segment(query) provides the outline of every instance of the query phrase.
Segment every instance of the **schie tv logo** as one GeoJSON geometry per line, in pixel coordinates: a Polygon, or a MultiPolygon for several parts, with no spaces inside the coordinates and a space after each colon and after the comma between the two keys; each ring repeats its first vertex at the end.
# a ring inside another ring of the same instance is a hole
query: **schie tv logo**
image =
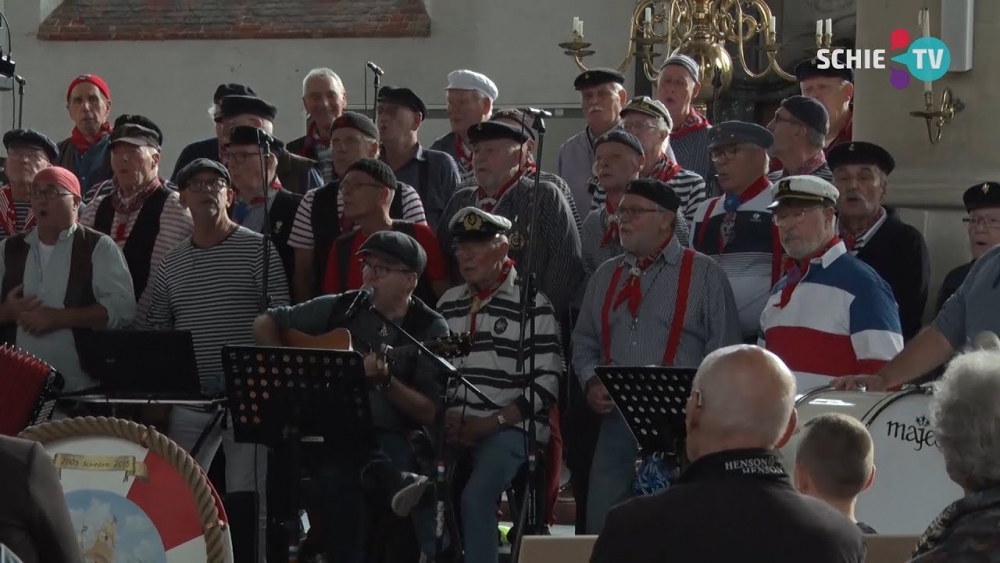
{"type": "MultiPolygon", "coordinates": [[[[909,84],[912,77],[923,82],[931,82],[941,79],[949,69],[951,60],[949,49],[940,39],[933,37],[922,37],[912,42],[909,32],[904,29],[896,29],[890,35],[890,50],[907,49],[905,53],[892,57],[891,61],[906,66],[908,70],[890,67],[890,84],[897,89],[905,89],[909,84]]],[[[817,69],[886,69],[885,57],[887,51],[883,49],[838,49],[818,49],[817,54],[817,69]]]]}

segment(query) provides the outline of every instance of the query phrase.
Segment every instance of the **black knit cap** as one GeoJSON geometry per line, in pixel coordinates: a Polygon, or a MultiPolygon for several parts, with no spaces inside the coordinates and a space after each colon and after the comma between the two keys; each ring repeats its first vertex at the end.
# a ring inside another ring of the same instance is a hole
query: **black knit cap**
{"type": "Polygon", "coordinates": [[[644,151],[640,142],[636,137],[625,131],[620,129],[613,129],[598,138],[594,145],[595,149],[602,144],[612,142],[621,144],[634,151],[641,156],[644,156],[644,151]]]}
{"type": "Polygon", "coordinates": [[[263,130],[259,128],[251,126],[239,126],[231,129],[225,146],[241,146],[252,145],[259,146],[266,142],[271,148],[272,152],[277,152],[284,148],[284,144],[263,130]]]}
{"type": "Polygon", "coordinates": [[[825,135],[829,132],[829,118],[828,113],[824,106],[816,99],[800,95],[796,95],[785,99],[781,103],[781,107],[812,130],[825,135]]]}
{"type": "Polygon", "coordinates": [[[185,190],[188,183],[194,175],[201,171],[208,170],[215,172],[226,181],[227,185],[231,185],[231,177],[227,168],[217,161],[205,158],[198,158],[181,169],[177,174],[176,181],[179,190],[185,190]]]}
{"type": "Polygon", "coordinates": [[[331,132],[343,128],[347,128],[354,129],[371,138],[377,140],[379,139],[379,132],[377,127],[371,119],[361,114],[354,112],[345,112],[334,121],[331,127],[331,132]]]}
{"type": "Polygon", "coordinates": [[[402,87],[384,86],[379,91],[376,102],[389,103],[401,106],[412,110],[426,117],[427,109],[425,104],[413,91],[408,88],[402,87]]]}
{"type": "Polygon", "coordinates": [[[213,97],[214,102],[218,104],[221,103],[222,99],[228,96],[250,96],[257,97],[256,92],[248,86],[236,83],[227,83],[218,85],[213,97]]]}
{"type": "Polygon", "coordinates": [[[44,150],[51,164],[59,158],[59,152],[57,144],[40,132],[30,129],[14,129],[4,134],[3,139],[3,144],[9,151],[12,147],[21,146],[28,146],[44,150]]]}
{"type": "Polygon", "coordinates": [[[681,203],[679,198],[674,191],[669,185],[662,181],[650,178],[641,178],[630,181],[626,189],[626,194],[631,194],[643,197],[655,203],[668,210],[676,213],[681,203]]]}
{"type": "Polygon", "coordinates": [[[344,174],[354,171],[363,172],[378,182],[390,189],[395,190],[397,186],[397,180],[395,175],[391,168],[385,163],[378,159],[362,158],[349,166],[344,174]]]}
{"type": "Polygon", "coordinates": [[[162,147],[163,141],[163,134],[161,129],[151,120],[145,116],[134,114],[123,114],[116,119],[113,126],[116,129],[125,124],[132,124],[139,125],[148,129],[152,130],[157,133],[158,138],[158,142],[162,147]]]}
{"type": "Polygon", "coordinates": [[[231,95],[223,98],[220,104],[221,110],[214,120],[217,122],[240,115],[249,114],[270,121],[274,120],[277,114],[277,107],[259,97],[246,95],[231,95]]]}

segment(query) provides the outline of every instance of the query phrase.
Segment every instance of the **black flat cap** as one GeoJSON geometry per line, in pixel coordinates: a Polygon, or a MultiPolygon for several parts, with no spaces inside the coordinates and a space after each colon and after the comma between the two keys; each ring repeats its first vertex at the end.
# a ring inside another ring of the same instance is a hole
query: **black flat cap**
{"type": "Polygon", "coordinates": [[[574,86],[577,91],[587,88],[609,83],[625,84],[625,76],[615,70],[604,68],[599,68],[586,71],[578,75],[574,81],[574,86]]]}
{"type": "Polygon", "coordinates": [[[126,124],[133,124],[141,126],[154,131],[157,133],[159,146],[163,146],[163,134],[161,129],[151,120],[145,116],[134,114],[123,114],[116,119],[113,125],[114,129],[126,124]]]}
{"type": "Polygon", "coordinates": [[[358,113],[349,111],[344,113],[334,121],[331,127],[331,132],[343,128],[354,129],[371,138],[377,140],[379,139],[379,132],[377,127],[373,121],[368,117],[358,113]]]}
{"type": "Polygon", "coordinates": [[[387,164],[380,160],[368,158],[362,158],[351,164],[346,170],[345,175],[352,171],[358,171],[366,174],[383,185],[392,190],[396,189],[398,184],[397,179],[393,171],[387,164]]]}
{"type": "Polygon", "coordinates": [[[231,185],[231,177],[227,168],[217,161],[205,158],[198,158],[187,165],[178,172],[176,182],[179,189],[182,190],[186,188],[187,184],[193,176],[202,171],[208,170],[217,174],[226,181],[227,185],[231,185]]]}
{"type": "Polygon", "coordinates": [[[283,142],[275,138],[262,129],[251,126],[239,126],[231,129],[225,146],[243,146],[250,145],[261,146],[265,143],[270,146],[272,152],[278,152],[284,148],[283,142]]]}
{"type": "Polygon", "coordinates": [[[379,90],[377,102],[389,103],[405,107],[421,114],[422,118],[427,116],[427,109],[425,103],[413,91],[408,88],[402,87],[384,86],[379,90]]]}
{"type": "Polygon", "coordinates": [[[488,213],[478,208],[469,206],[459,210],[451,219],[449,223],[449,231],[453,238],[460,240],[482,240],[489,239],[501,234],[505,234],[512,227],[512,223],[507,219],[501,216],[488,213]]]}
{"type": "Polygon", "coordinates": [[[468,130],[467,135],[471,143],[502,139],[512,140],[519,143],[524,143],[528,141],[530,137],[525,128],[511,125],[497,121],[487,121],[471,126],[468,130]]]}
{"type": "Polygon", "coordinates": [[[55,162],[59,156],[58,146],[53,141],[43,134],[37,131],[30,129],[14,129],[4,134],[3,141],[4,146],[9,150],[13,147],[22,146],[34,147],[43,150],[51,163],[55,162]]]}
{"type": "Polygon", "coordinates": [[[218,104],[221,103],[222,99],[228,96],[248,96],[257,97],[256,92],[251,88],[245,85],[236,83],[227,83],[218,85],[213,97],[214,102],[218,104]]]}
{"type": "Polygon", "coordinates": [[[853,69],[846,68],[842,69],[836,69],[831,66],[828,68],[819,68],[819,60],[814,58],[803,61],[797,65],[794,71],[796,79],[800,82],[809,78],[816,77],[830,77],[841,78],[850,82],[854,81],[854,73],[853,69]]]}
{"type": "Polygon", "coordinates": [[[655,203],[668,210],[676,213],[681,203],[679,198],[671,187],[664,182],[651,178],[641,178],[630,181],[626,188],[626,194],[631,194],[643,197],[655,203]]]}
{"type": "Polygon", "coordinates": [[[379,231],[370,236],[361,246],[358,251],[359,256],[371,253],[398,262],[404,267],[419,275],[423,273],[427,261],[426,252],[416,240],[408,235],[397,231],[379,231]]]}
{"type": "Polygon", "coordinates": [[[269,121],[274,120],[277,114],[277,109],[274,105],[259,97],[247,95],[231,95],[223,98],[221,102],[221,110],[214,120],[217,122],[236,116],[250,114],[269,121]]]}
{"type": "Polygon", "coordinates": [[[634,112],[662,119],[667,125],[669,129],[673,129],[673,121],[666,107],[660,102],[647,96],[641,96],[631,99],[620,112],[620,116],[623,117],[630,112],[634,112]]]}
{"type": "Polygon", "coordinates": [[[718,124],[711,128],[709,135],[709,149],[740,143],[750,143],[768,150],[773,144],[773,134],[765,128],[754,123],[738,121],[727,121],[718,124]]]}
{"type": "Polygon", "coordinates": [[[523,128],[533,140],[537,138],[535,130],[532,127],[534,120],[530,115],[516,108],[504,108],[494,111],[489,121],[499,121],[503,120],[512,121],[516,123],[515,127],[523,128]]]}
{"type": "Polygon", "coordinates": [[[120,126],[115,128],[110,135],[109,144],[113,145],[117,143],[125,143],[137,146],[148,146],[154,148],[159,149],[159,136],[155,130],[132,123],[125,123],[120,126]]]}
{"type": "Polygon", "coordinates": [[[829,118],[828,113],[824,106],[814,98],[798,95],[787,98],[783,100],[780,107],[785,109],[794,117],[803,123],[809,128],[824,135],[829,132],[829,118]]]}
{"type": "Polygon", "coordinates": [[[640,141],[633,135],[621,129],[613,129],[600,137],[595,142],[595,151],[598,146],[607,143],[619,143],[634,151],[641,156],[645,155],[640,141]]]}
{"type": "Polygon", "coordinates": [[[887,175],[891,174],[895,166],[894,158],[887,150],[876,144],[862,141],[838,144],[830,150],[826,158],[832,171],[841,166],[855,164],[868,164],[875,165],[887,175]]]}
{"type": "Polygon", "coordinates": [[[968,212],[983,208],[989,208],[1000,207],[1000,183],[994,182],[986,182],[972,186],[963,193],[963,202],[968,212]]]}

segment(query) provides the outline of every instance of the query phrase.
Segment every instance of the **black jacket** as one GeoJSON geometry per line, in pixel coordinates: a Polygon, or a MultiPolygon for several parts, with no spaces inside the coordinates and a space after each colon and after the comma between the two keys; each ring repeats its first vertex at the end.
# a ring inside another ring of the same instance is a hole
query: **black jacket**
{"type": "Polygon", "coordinates": [[[615,507],[610,513],[594,548],[591,563],[661,563],[665,562],[730,563],[734,562],[789,563],[862,563],[866,556],[861,532],[850,520],[822,501],[802,495],[793,488],[776,451],[745,449],[710,454],[697,460],[682,474],[677,483],[662,493],[633,499],[615,507]]]}
{"type": "Polygon", "coordinates": [[[887,218],[883,224],[858,252],[857,257],[874,269],[890,287],[899,308],[901,326],[904,340],[912,339],[921,329],[924,310],[928,299],[930,276],[930,264],[928,248],[920,231],[902,221],[894,209],[886,207],[887,218]]]}

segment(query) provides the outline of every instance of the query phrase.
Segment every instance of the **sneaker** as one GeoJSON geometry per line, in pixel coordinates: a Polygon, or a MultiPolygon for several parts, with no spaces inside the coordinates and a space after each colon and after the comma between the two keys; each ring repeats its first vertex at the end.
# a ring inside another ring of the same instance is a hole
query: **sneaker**
{"type": "Polygon", "coordinates": [[[403,487],[391,498],[391,507],[394,513],[400,517],[407,517],[410,513],[420,502],[423,497],[426,490],[431,483],[427,476],[408,473],[402,474],[403,480],[403,487]]]}

